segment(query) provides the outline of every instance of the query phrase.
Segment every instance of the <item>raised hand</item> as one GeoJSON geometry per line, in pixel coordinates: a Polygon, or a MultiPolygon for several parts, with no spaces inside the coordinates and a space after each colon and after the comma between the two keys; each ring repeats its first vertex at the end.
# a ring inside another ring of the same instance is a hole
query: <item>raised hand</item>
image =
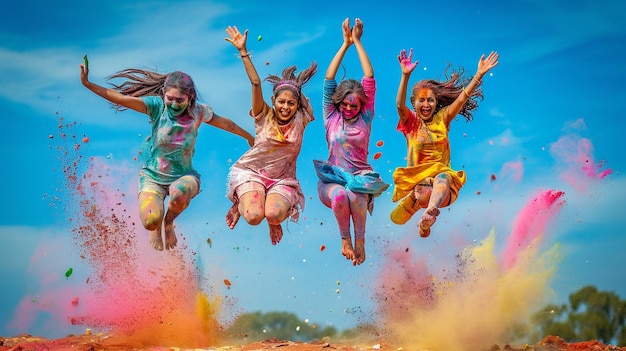
{"type": "Polygon", "coordinates": [[[356,18],[354,27],[352,29],[352,40],[360,40],[361,37],[363,33],[363,22],[358,18],[356,18]]]}
{"type": "Polygon", "coordinates": [[[478,65],[477,73],[481,75],[481,76],[485,74],[487,72],[494,67],[498,65],[499,54],[496,52],[492,51],[488,56],[487,58],[484,58],[484,54],[480,57],[478,65]]]}
{"type": "Polygon", "coordinates": [[[229,35],[229,37],[224,39],[234,45],[238,50],[240,50],[245,49],[247,40],[248,30],[244,30],[243,36],[240,32],[236,26],[228,26],[226,30],[226,31],[229,35]]]}
{"type": "Polygon", "coordinates": [[[342,23],[342,30],[344,42],[348,45],[351,45],[353,42],[349,20],[349,18],[346,18],[342,23]]]}
{"type": "Polygon", "coordinates": [[[83,63],[81,63],[80,66],[80,79],[82,84],[85,85],[90,82],[89,81],[88,76],[89,72],[89,68],[83,63]]]}
{"type": "Polygon", "coordinates": [[[412,50],[411,48],[407,57],[407,55],[406,50],[403,49],[398,56],[399,63],[403,74],[410,74],[415,68],[418,64],[418,61],[412,62],[412,50]]]}

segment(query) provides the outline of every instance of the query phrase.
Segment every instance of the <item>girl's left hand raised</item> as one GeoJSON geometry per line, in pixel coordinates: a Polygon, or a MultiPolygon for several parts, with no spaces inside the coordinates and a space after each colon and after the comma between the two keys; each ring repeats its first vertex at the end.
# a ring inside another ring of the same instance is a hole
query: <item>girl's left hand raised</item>
{"type": "Polygon", "coordinates": [[[398,56],[398,60],[403,74],[410,74],[415,68],[418,64],[418,61],[412,62],[412,49],[410,49],[409,53],[407,56],[406,50],[403,49],[398,56]]]}
{"type": "Polygon", "coordinates": [[[494,67],[498,65],[499,54],[497,52],[493,51],[488,55],[487,59],[484,57],[484,53],[481,57],[478,64],[478,74],[483,75],[487,72],[494,67]]]}

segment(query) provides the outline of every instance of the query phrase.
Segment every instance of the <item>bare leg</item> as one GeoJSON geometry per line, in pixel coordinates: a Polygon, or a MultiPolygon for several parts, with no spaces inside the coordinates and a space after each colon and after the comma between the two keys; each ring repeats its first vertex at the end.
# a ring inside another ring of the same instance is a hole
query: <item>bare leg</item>
{"type": "Polygon", "coordinates": [[[249,225],[257,225],[261,223],[265,217],[265,204],[266,200],[264,187],[263,189],[246,192],[239,197],[239,203],[237,207],[237,211],[246,221],[249,225]]]}
{"type": "Polygon", "coordinates": [[[171,184],[169,188],[170,197],[168,205],[168,209],[163,222],[164,226],[165,246],[165,250],[173,249],[177,244],[177,239],[175,229],[174,220],[188,207],[191,200],[199,191],[199,185],[197,180],[191,176],[184,176],[171,184]]]}
{"type": "Polygon", "coordinates": [[[435,222],[437,217],[440,213],[439,208],[448,204],[450,196],[450,178],[445,173],[441,173],[434,178],[432,193],[426,209],[423,214],[418,224],[420,237],[429,237],[431,227],[435,222]]]}
{"type": "Polygon", "coordinates": [[[353,265],[361,265],[366,259],[364,244],[365,240],[366,221],[368,208],[368,203],[370,199],[370,195],[361,193],[355,193],[349,190],[346,190],[349,200],[351,217],[354,225],[354,238],[355,240],[353,265]]]}
{"type": "Polygon", "coordinates": [[[139,195],[139,204],[140,208],[139,210],[140,218],[145,229],[149,230],[149,241],[152,247],[156,250],[162,251],[164,247],[162,237],[161,228],[163,221],[164,206],[163,201],[160,197],[153,193],[149,192],[141,192],[139,195]]]}
{"type": "Polygon", "coordinates": [[[266,196],[265,211],[265,217],[269,226],[269,233],[272,244],[275,245],[281,241],[283,234],[281,223],[289,216],[292,204],[282,195],[273,193],[266,196]]]}
{"type": "Polygon", "coordinates": [[[344,257],[349,260],[354,260],[355,255],[350,230],[350,220],[351,216],[350,201],[347,190],[342,186],[337,184],[318,182],[318,194],[320,199],[323,204],[331,209],[337,221],[339,232],[342,242],[342,247],[341,252],[344,257]]]}

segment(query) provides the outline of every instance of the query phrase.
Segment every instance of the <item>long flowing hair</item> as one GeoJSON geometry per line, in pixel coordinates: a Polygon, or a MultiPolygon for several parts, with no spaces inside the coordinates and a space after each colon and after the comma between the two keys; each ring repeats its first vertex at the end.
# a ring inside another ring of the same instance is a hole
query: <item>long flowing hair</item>
{"type": "MultiPolygon", "coordinates": [[[[113,89],[125,95],[137,97],[152,96],[159,96],[163,97],[165,91],[170,88],[175,88],[179,89],[181,93],[188,95],[191,100],[187,109],[188,113],[194,111],[197,100],[197,91],[194,83],[191,77],[186,73],[179,71],[164,74],[142,69],[134,68],[127,68],[107,77],[106,81],[111,85],[113,89]],[[117,84],[112,81],[118,79],[126,79],[121,83],[117,84]]],[[[119,111],[126,110],[124,106],[115,105],[114,107],[119,111]]]]}
{"type": "MultiPolygon", "coordinates": [[[[420,89],[426,88],[432,90],[437,100],[437,104],[434,113],[437,113],[440,109],[449,105],[461,94],[464,94],[463,89],[471,81],[472,77],[466,76],[463,67],[460,67],[456,70],[452,69],[450,75],[448,72],[451,66],[449,65],[444,71],[445,80],[441,81],[430,79],[422,80],[416,83],[412,88],[410,98],[411,105],[414,107],[417,94],[420,89]]],[[[478,107],[478,102],[484,99],[481,82],[476,87],[467,100],[459,112],[469,123],[473,118],[472,112],[478,107]]]]}
{"type": "Polygon", "coordinates": [[[302,71],[297,76],[295,73],[297,69],[296,65],[287,67],[283,70],[281,76],[271,74],[264,79],[273,85],[273,96],[276,97],[285,89],[292,91],[296,97],[299,103],[298,109],[302,109],[305,105],[302,100],[302,87],[314,76],[317,71],[317,64],[314,60],[309,67],[302,71]]]}

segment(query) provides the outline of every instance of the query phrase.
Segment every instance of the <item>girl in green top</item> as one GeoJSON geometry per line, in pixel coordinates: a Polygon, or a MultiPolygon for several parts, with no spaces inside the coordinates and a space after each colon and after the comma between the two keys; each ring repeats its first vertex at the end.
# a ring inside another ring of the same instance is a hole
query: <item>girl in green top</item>
{"type": "Polygon", "coordinates": [[[148,115],[152,125],[148,158],[140,172],[138,193],[140,205],[139,213],[144,228],[150,231],[149,240],[155,250],[173,249],[177,243],[174,221],[188,206],[192,198],[198,194],[200,187],[200,176],[193,167],[192,162],[199,127],[203,122],[245,138],[251,147],[254,143],[254,137],[231,120],[214,113],[210,106],[197,103],[197,95],[194,82],[189,75],[178,71],[167,74],[132,68],[123,70],[112,75],[107,81],[114,79],[126,79],[120,85],[112,84],[113,88],[106,88],[89,81],[88,76],[89,70],[86,64],[80,64],[80,78],[83,85],[87,88],[115,105],[118,110],[131,109],[148,115]],[[169,195],[166,213],[165,211],[165,198],[169,195]],[[164,241],[162,234],[162,226],[164,233],[164,241]]]}

